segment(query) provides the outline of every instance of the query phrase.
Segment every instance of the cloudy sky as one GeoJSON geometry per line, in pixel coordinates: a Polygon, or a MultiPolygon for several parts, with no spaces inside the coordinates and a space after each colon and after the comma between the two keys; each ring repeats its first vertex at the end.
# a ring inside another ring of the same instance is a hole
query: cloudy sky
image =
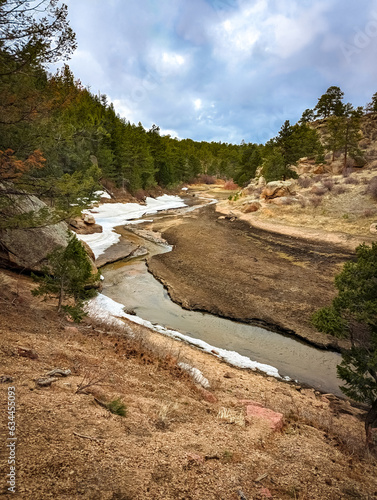
{"type": "Polygon", "coordinates": [[[357,106],[366,104],[377,90],[377,0],[96,0],[65,0],[68,6],[71,25],[77,36],[78,48],[69,64],[77,78],[94,93],[100,92],[107,95],[121,116],[134,123],[141,122],[147,130],[155,123],[166,133],[182,138],[198,140],[232,142],[264,142],[277,134],[286,118],[295,124],[305,109],[314,107],[318,99],[330,85],[339,85],[345,94],[345,100],[357,106]]]}

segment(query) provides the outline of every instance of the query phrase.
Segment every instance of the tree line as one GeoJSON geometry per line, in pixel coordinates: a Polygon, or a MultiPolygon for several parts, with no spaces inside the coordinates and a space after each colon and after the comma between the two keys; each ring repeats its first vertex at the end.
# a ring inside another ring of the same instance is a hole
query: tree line
{"type": "Polygon", "coordinates": [[[365,110],[343,103],[343,93],[339,87],[330,87],[312,110],[305,110],[300,120],[292,126],[287,119],[276,136],[265,144],[247,143],[236,144],[176,139],[162,134],[157,124],[146,130],[141,123],[135,124],[120,116],[105,95],[93,93],[76,79],[66,63],[53,75],[46,70],[49,63],[65,62],[76,48],[75,36],[68,23],[66,6],[57,0],[3,0],[0,5],[0,210],[3,216],[1,225],[21,224],[20,220],[7,215],[6,208],[9,204],[9,192],[31,192],[42,198],[62,217],[80,209],[88,200],[92,199],[101,179],[106,179],[134,194],[159,186],[167,188],[197,179],[201,175],[232,179],[241,186],[246,185],[259,169],[267,181],[296,177],[292,167],[300,157],[308,156],[323,162],[325,151],[343,152],[346,166],[348,156],[363,157],[358,148],[361,115],[367,111],[377,112],[377,92],[365,110]],[[323,140],[310,122],[323,117],[327,122],[327,135],[323,140]]]}

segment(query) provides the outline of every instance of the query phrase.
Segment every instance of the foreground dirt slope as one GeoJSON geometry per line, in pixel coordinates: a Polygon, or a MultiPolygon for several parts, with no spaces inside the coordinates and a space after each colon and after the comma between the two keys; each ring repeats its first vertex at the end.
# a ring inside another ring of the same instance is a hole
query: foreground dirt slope
{"type": "Polygon", "coordinates": [[[216,212],[214,206],[208,206],[184,217],[182,223],[174,224],[161,220],[151,226],[155,230],[159,230],[174,248],[172,252],[155,256],[149,260],[149,269],[167,288],[172,299],[188,309],[204,310],[218,315],[266,326],[276,331],[289,332],[321,346],[336,345],[336,341],[316,331],[310,324],[311,314],[320,307],[327,305],[335,295],[334,278],[346,260],[352,257],[351,251],[326,242],[311,242],[296,236],[280,234],[250,226],[247,222],[226,219],[216,212]]]}
{"type": "Polygon", "coordinates": [[[73,325],[57,317],[51,303],[32,298],[29,279],[5,272],[0,273],[0,361],[1,439],[3,444],[7,437],[5,405],[8,386],[15,386],[17,405],[16,494],[7,494],[6,475],[9,471],[6,453],[2,447],[0,470],[0,493],[4,498],[39,499],[204,499],[330,499],[377,498],[376,462],[363,450],[363,412],[346,402],[251,372],[235,369],[202,352],[134,325],[126,325],[128,333],[89,323],[73,325]],[[254,401],[285,416],[282,432],[272,432],[267,424],[255,418],[247,419],[240,399],[254,401]],[[178,361],[197,367],[210,382],[211,388],[205,392],[176,366],[178,361]],[[38,387],[35,381],[54,368],[70,369],[72,374],[55,382],[49,387],[38,387]],[[128,409],[125,417],[112,414],[95,401],[110,401],[120,397],[128,409]],[[90,384],[85,393],[77,394],[79,384],[90,384]]]}

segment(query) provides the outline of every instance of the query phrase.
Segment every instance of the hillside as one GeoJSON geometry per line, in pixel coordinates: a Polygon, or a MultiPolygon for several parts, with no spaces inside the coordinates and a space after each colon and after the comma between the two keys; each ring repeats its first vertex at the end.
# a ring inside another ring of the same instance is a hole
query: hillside
{"type": "MultiPolygon", "coordinates": [[[[377,494],[375,462],[364,450],[363,411],[330,395],[325,395],[252,372],[233,368],[197,350],[132,324],[126,324],[124,332],[87,320],[83,325],[74,325],[57,316],[52,304],[32,297],[30,291],[32,286],[28,278],[1,270],[0,312],[2,409],[5,403],[8,386],[15,386],[17,406],[16,437],[17,498],[156,499],[253,499],[274,498],[329,499],[374,498],[377,494]],[[204,389],[177,367],[177,362],[184,362],[201,370],[212,387],[204,389]],[[71,369],[71,376],[58,379],[47,387],[39,386],[36,381],[55,368],[71,369]],[[126,417],[112,414],[96,401],[107,402],[119,398],[126,404],[126,417]],[[255,403],[277,414],[265,411],[262,420],[248,410],[255,403]],[[77,388],[86,384],[87,388],[78,394],[77,388]]],[[[1,477],[5,477],[9,468],[2,453],[1,477]]],[[[1,491],[5,498],[16,498],[6,494],[6,485],[2,480],[1,491]]],[[[1,435],[7,436],[3,418],[1,435]]]]}

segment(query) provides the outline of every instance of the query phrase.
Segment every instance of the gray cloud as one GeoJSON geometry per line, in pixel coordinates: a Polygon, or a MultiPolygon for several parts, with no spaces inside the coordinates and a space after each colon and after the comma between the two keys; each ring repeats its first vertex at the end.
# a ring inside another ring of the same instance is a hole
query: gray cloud
{"type": "Polygon", "coordinates": [[[98,0],[68,0],[71,24],[77,35],[79,48],[69,64],[76,76],[94,92],[107,93],[121,115],[133,122],[141,121],[147,129],[154,123],[174,134],[199,140],[263,142],[276,134],[286,118],[296,123],[304,109],[315,106],[318,97],[331,85],[339,85],[346,94],[345,99],[356,105],[364,105],[376,91],[377,1],[327,0],[173,0],[113,0],[106,2],[98,0]]]}

